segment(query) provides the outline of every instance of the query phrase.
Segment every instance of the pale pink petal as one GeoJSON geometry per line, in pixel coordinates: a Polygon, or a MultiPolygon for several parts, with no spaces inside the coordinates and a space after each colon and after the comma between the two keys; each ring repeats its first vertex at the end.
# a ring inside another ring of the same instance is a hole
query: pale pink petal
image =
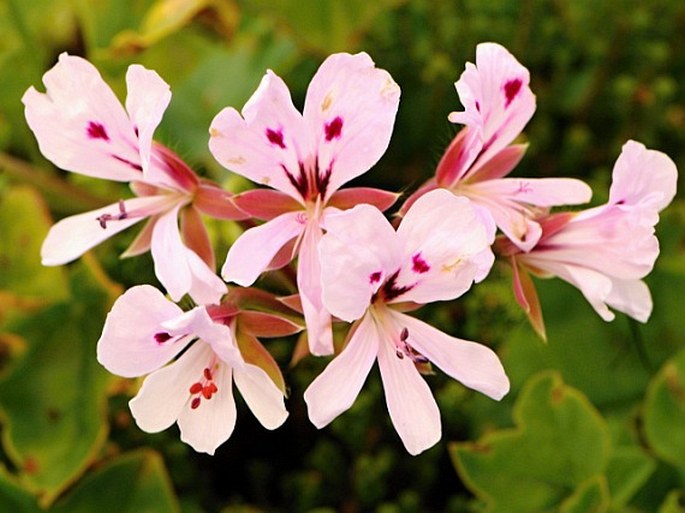
{"type": "Polygon", "coordinates": [[[397,234],[404,244],[404,265],[397,281],[398,286],[411,286],[410,290],[401,296],[398,300],[424,303],[439,300],[454,299],[468,290],[478,274],[483,272],[482,265],[490,261],[483,252],[488,250],[489,238],[468,198],[456,196],[444,189],[437,189],[426,194],[417,200],[405,215],[398,229],[397,234]]]}
{"type": "Polygon", "coordinates": [[[242,364],[243,360],[237,347],[232,330],[229,326],[215,322],[211,318],[205,306],[198,306],[188,311],[163,323],[162,326],[171,333],[188,333],[201,340],[210,347],[215,354],[225,362],[229,364],[242,364]]]}
{"type": "Polygon", "coordinates": [[[153,433],[165,430],[176,422],[183,408],[189,408],[190,396],[189,387],[200,378],[208,360],[211,356],[211,351],[207,345],[202,343],[197,343],[192,346],[175,362],[151,374],[145,379],[141,388],[137,395],[129,402],[129,406],[138,426],[144,431],[153,433]]]}
{"type": "Polygon", "coordinates": [[[500,200],[545,207],[564,205],[573,205],[587,203],[592,198],[592,189],[585,183],[580,180],[568,178],[542,178],[538,179],[524,178],[499,178],[470,184],[468,190],[479,196],[488,196],[494,202],[500,200]]]}
{"type": "MultiPolygon", "coordinates": [[[[539,268],[559,277],[578,288],[593,308],[604,321],[613,321],[616,315],[607,308],[606,302],[611,293],[612,287],[612,279],[600,272],[583,267],[561,263],[545,261],[539,268]]],[[[520,259],[523,261],[529,261],[526,259],[520,259]]]]}
{"type": "Polygon", "coordinates": [[[203,305],[219,304],[223,295],[227,293],[227,286],[223,281],[198,255],[188,248],[184,247],[184,252],[191,279],[191,284],[188,293],[196,303],[203,305]]]}
{"type": "Polygon", "coordinates": [[[305,227],[306,217],[305,212],[290,212],[281,215],[259,226],[249,229],[242,234],[229,249],[226,261],[222,269],[221,274],[226,281],[234,282],[242,286],[249,286],[255,282],[281,248],[289,241],[302,233],[305,227]]]}
{"type": "Polygon", "coordinates": [[[285,408],[284,397],[280,390],[263,370],[255,365],[247,364],[243,367],[234,367],[233,374],[236,386],[250,409],[265,428],[272,430],[282,425],[288,416],[288,412],[285,408]]]}
{"type": "Polygon", "coordinates": [[[145,179],[154,183],[163,182],[157,175],[162,171],[149,167],[153,134],[159,124],[171,98],[170,86],[155,72],[147,69],[140,65],[131,65],[128,69],[126,76],[128,94],[126,100],[126,109],[138,138],[140,159],[145,179]]]}
{"type": "Polygon", "coordinates": [[[168,208],[169,204],[168,198],[163,196],[149,196],[151,197],[129,199],[123,202],[124,211],[130,213],[120,220],[115,219],[104,222],[104,228],[98,219],[108,215],[115,218],[122,214],[121,203],[111,205],[89,212],[65,218],[52,226],[41,248],[42,263],[47,266],[60,265],[74,260],[90,249],[117,233],[150,216],[168,208]]]}
{"type": "Polygon", "coordinates": [[[42,77],[47,93],[40,93],[32,87],[27,90],[22,99],[24,104],[27,123],[35,135],[42,154],[60,168],[90,176],[120,181],[140,180],[142,168],[138,148],[138,140],[133,126],[121,104],[93,65],[84,59],[62,53],[59,58],[59,62],[42,77]]]}
{"type": "Polygon", "coordinates": [[[379,342],[377,328],[371,315],[367,314],[363,319],[347,344],[339,355],[332,360],[324,370],[309,386],[303,395],[307,405],[309,418],[314,425],[320,429],[327,425],[339,415],[351,407],[360,391],[376,358],[379,342]]]}
{"type": "MultiPolygon", "coordinates": [[[[189,402],[182,408],[178,418],[178,423],[181,433],[181,441],[191,445],[195,451],[207,453],[213,455],[216,449],[228,439],[234,430],[237,414],[232,388],[232,368],[226,364],[220,362],[214,370],[214,382],[218,390],[209,400],[202,399],[201,404],[196,409],[192,409],[189,402]]],[[[207,351],[211,354],[211,350],[207,351]]]]}
{"type": "Polygon", "coordinates": [[[399,103],[400,89],[387,71],[375,68],[373,61],[365,52],[354,55],[339,53],[330,56],[322,64],[310,83],[305,101],[304,118],[315,142],[319,173],[330,176],[324,200],[343,184],[365,172],[377,162],[386,150],[391,136],[399,103]]]}
{"type": "Polygon", "coordinates": [[[436,444],[441,439],[441,425],[439,409],[428,386],[417,370],[412,360],[406,357],[401,359],[397,357],[395,343],[391,340],[392,334],[383,332],[384,340],[379,341],[378,360],[387,406],[392,422],[408,452],[414,456],[436,444]]]}
{"type": "Polygon", "coordinates": [[[168,362],[185,347],[192,338],[182,331],[171,333],[162,326],[164,322],[180,316],[184,313],[180,308],[166,298],[156,289],[148,285],[132,287],[116,300],[106,319],[102,334],[97,345],[97,360],[111,373],[125,377],[136,377],[152,372],[168,362]]]}
{"type": "Polygon", "coordinates": [[[309,348],[312,354],[318,356],[333,354],[332,323],[330,314],[324,306],[322,299],[322,289],[321,266],[319,256],[319,243],[322,234],[317,222],[311,221],[307,226],[300,245],[297,278],[297,283],[306,324],[309,348]]]}
{"type": "Polygon", "coordinates": [[[178,215],[181,205],[177,205],[160,216],[153,230],[151,242],[151,249],[156,275],[174,301],[179,301],[191,288],[192,279],[186,255],[185,248],[182,242],[178,226],[178,215]]]}
{"type": "Polygon", "coordinates": [[[495,43],[480,43],[476,50],[476,65],[468,63],[459,80],[455,85],[465,112],[452,112],[449,118],[451,122],[464,124],[478,133],[482,146],[479,155],[468,174],[475,171],[510,143],[518,136],[532,116],[536,108],[535,97],[529,87],[529,72],[503,47],[495,43]]]}
{"type": "Polygon", "coordinates": [[[398,215],[402,218],[406,213],[417,200],[426,193],[441,187],[437,185],[435,178],[431,178],[422,185],[404,201],[402,205],[399,210],[398,215]]]}
{"type": "Polygon", "coordinates": [[[624,145],[621,153],[615,164],[613,171],[613,181],[611,186],[609,203],[631,206],[639,206],[645,210],[646,221],[653,226],[658,220],[657,213],[668,205],[673,199],[676,193],[677,171],[675,164],[666,154],[655,150],[648,150],[641,143],[630,140],[624,145]]]}
{"type": "Polygon", "coordinates": [[[209,148],[216,159],[226,168],[258,183],[270,186],[287,194],[303,203],[302,186],[294,185],[306,173],[303,168],[305,161],[312,152],[301,114],[294,108],[287,85],[279,77],[269,70],[262,80],[257,90],[243,108],[243,117],[234,108],[226,108],[219,112],[211,123],[209,148]]]}
{"type": "Polygon", "coordinates": [[[368,205],[361,205],[340,213],[326,216],[327,233],[323,236],[319,246],[323,303],[329,312],[339,318],[350,322],[361,317],[369,306],[372,297],[387,278],[388,273],[393,273],[400,265],[400,249],[396,234],[388,222],[376,208],[368,205]]]}
{"type": "Polygon", "coordinates": [[[651,314],[653,306],[651,295],[648,286],[641,280],[625,280],[613,279],[610,293],[605,300],[610,307],[616,310],[620,311],[637,320],[643,323],[647,322],[651,314]]]}
{"type": "Polygon", "coordinates": [[[408,331],[408,341],[411,346],[450,376],[468,387],[478,391],[494,399],[499,400],[509,392],[509,382],[504,369],[497,355],[489,348],[481,344],[452,337],[419,320],[397,312],[389,311],[398,334],[405,327],[408,331]]]}

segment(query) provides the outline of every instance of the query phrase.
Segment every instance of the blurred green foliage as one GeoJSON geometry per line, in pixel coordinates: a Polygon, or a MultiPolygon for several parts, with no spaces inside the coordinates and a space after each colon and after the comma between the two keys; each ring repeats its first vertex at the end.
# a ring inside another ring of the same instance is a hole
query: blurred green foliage
{"type": "MultiPolygon", "coordinates": [[[[268,341],[290,387],[289,420],[275,433],[264,430],[241,403],[236,431],[214,458],[195,454],[178,440],[176,428],[154,436],[139,431],[125,405],[137,384],[108,376],[95,361],[95,345],[111,302],[124,287],[154,281],[149,257],[117,259],[135,233],[125,233],[97,248],[79,262],[57,269],[40,267],[38,250],[51,221],[127,196],[123,186],[64,173],[43,159],[23,118],[22,95],[31,84],[41,89],[41,77],[63,50],[90,58],[123,100],[125,68],[136,61],[156,70],[171,84],[173,99],[156,136],[204,174],[235,190],[248,185],[219,167],[207,150],[207,130],[212,117],[224,106],[242,107],[268,67],[283,76],[300,106],[312,73],[329,52],[366,50],[403,88],[393,141],[381,162],[356,183],[410,191],[427,179],[456,129],[447,122],[447,113],[460,108],[453,85],[480,41],[504,43],[530,70],[539,108],[525,132],[531,148],[515,173],[525,176],[577,176],[594,184],[596,203],[606,196],[612,165],[626,139],[633,138],[669,154],[681,170],[685,164],[685,3],[671,1],[410,0],[291,0],[5,0],[0,3],[0,401],[0,511],[229,513],[269,511],[349,512],[584,512],[675,513],[685,511],[685,365],[684,361],[685,205],[681,197],[664,213],[658,231],[663,252],[649,281],[656,302],[653,317],[645,327],[620,316],[610,325],[600,320],[575,289],[558,281],[538,282],[550,343],[538,340],[512,298],[507,268],[499,267],[463,299],[416,312],[448,333],[488,343],[497,349],[512,381],[512,393],[499,403],[471,392],[440,374],[427,377],[442,409],[444,441],[418,457],[407,456],[388,419],[377,370],[373,372],[352,409],[320,432],[309,423],[301,393],[326,363],[310,357],[288,368],[295,339],[268,341]]],[[[225,248],[237,229],[223,226],[213,231],[219,247],[225,248]]]]}

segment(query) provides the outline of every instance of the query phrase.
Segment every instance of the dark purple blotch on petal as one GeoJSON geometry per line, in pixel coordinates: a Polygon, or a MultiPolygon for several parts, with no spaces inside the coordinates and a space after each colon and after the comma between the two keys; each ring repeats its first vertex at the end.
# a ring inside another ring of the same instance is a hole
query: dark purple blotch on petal
{"type": "Polygon", "coordinates": [[[430,269],[430,267],[426,261],[421,257],[421,253],[418,253],[412,256],[412,269],[415,273],[422,274],[428,272],[430,269]]]}
{"type": "Polygon", "coordinates": [[[401,287],[397,285],[397,280],[400,270],[398,269],[388,278],[381,288],[372,298],[372,304],[376,300],[379,295],[387,302],[393,300],[412,289],[414,285],[406,285],[401,287]]]}
{"type": "Polygon", "coordinates": [[[330,141],[335,138],[340,138],[343,125],[343,121],[341,117],[337,116],[330,122],[325,124],[325,135],[326,141],[330,141]]]}
{"type": "Polygon", "coordinates": [[[299,161],[299,169],[297,177],[292,174],[285,165],[281,163],[281,167],[286,175],[288,179],[293,186],[300,194],[303,199],[307,199],[307,195],[309,191],[309,185],[307,175],[303,163],[299,161]]]}
{"type": "Polygon", "coordinates": [[[283,136],[283,132],[280,130],[275,130],[268,128],[266,130],[266,136],[271,144],[276,145],[283,149],[287,148],[284,143],[283,136]]]}
{"type": "Polygon", "coordinates": [[[522,80],[519,78],[507,81],[504,86],[505,98],[506,96],[505,108],[509,106],[520,90],[522,85],[522,80]]]}
{"type": "Polygon", "coordinates": [[[154,338],[157,343],[162,344],[166,342],[172,338],[170,334],[166,332],[159,332],[154,334],[154,338]]]}
{"type": "Polygon", "coordinates": [[[87,128],[87,134],[89,138],[94,139],[101,139],[106,141],[110,140],[109,136],[103,124],[93,121],[89,121],[87,128]]]}

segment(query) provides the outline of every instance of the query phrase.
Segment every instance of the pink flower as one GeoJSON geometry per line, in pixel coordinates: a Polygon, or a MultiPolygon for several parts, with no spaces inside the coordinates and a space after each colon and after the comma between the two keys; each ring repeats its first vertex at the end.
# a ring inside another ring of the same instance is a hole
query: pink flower
{"type": "Polygon", "coordinates": [[[226,108],[217,115],[211,126],[210,149],[217,160],[227,168],[258,183],[272,187],[278,191],[260,189],[247,192],[236,198],[236,204],[245,211],[267,222],[244,233],[230,249],[222,273],[225,279],[247,287],[276,259],[282,266],[299,253],[297,280],[312,353],[320,355],[333,353],[331,319],[321,300],[320,263],[317,247],[322,234],[321,221],[331,207],[346,208],[362,202],[372,203],[382,209],[388,208],[398,196],[378,189],[359,188],[337,191],[343,184],[365,172],[377,162],[386,149],[391,135],[400,95],[399,88],[386,71],[376,68],[367,53],[353,54],[335,54],[326,59],[310,83],[302,115],[294,108],[286,83],[271,71],[267,72],[257,90],[242,110],[242,115],[232,108],[226,108]]]}
{"type": "Polygon", "coordinates": [[[483,252],[489,250],[487,234],[468,200],[443,190],[430,192],[416,201],[404,218],[396,232],[377,209],[367,204],[326,218],[326,232],[320,244],[324,304],[332,314],[346,321],[355,321],[348,342],[342,351],[310,385],[304,395],[311,421],[320,429],[353,404],[374,361],[378,360],[388,408],[393,423],[408,451],[415,455],[435,444],[441,437],[440,415],[436,402],[416,366],[432,362],[452,377],[497,400],[509,391],[509,382],[495,353],[483,345],[451,337],[428,325],[401,312],[401,304],[453,299],[464,293],[491,260],[482,258],[483,252]]]}
{"type": "MultiPolygon", "coordinates": [[[[659,245],[653,227],[658,221],[658,213],[670,203],[676,193],[677,171],[672,159],[660,152],[647,149],[637,141],[627,141],[614,167],[608,204],[575,213],[559,213],[540,220],[543,232],[539,242],[527,254],[505,244],[499,246],[503,253],[512,257],[515,273],[515,291],[520,304],[528,310],[531,302],[537,303],[534,289],[523,286],[521,273],[528,271],[542,277],[557,276],[577,287],[604,321],[611,321],[615,317],[608,307],[623,312],[641,322],[646,322],[652,311],[652,301],[648,287],[642,280],[652,269],[659,252],[659,245]]],[[[537,323],[542,326],[541,317],[537,323]]]]}
{"type": "Polygon", "coordinates": [[[529,88],[529,72],[503,47],[494,43],[480,43],[476,51],[476,65],[469,63],[455,85],[465,111],[450,113],[449,121],[465,125],[449,146],[438,165],[435,178],[430,180],[408,199],[406,209],[419,196],[436,187],[442,187],[470,198],[479,209],[482,217],[491,224],[493,233],[496,225],[511,240],[524,251],[534,246],[541,234],[540,226],[534,219],[544,208],[558,205],[586,203],[591,198],[591,189],[581,181],[567,178],[555,179],[503,178],[515,167],[525,152],[527,144],[510,144],[519,135],[534,113],[536,106],[535,97],[529,88]]]}
{"type": "Polygon", "coordinates": [[[218,217],[234,219],[245,216],[229,201],[229,194],[212,184],[202,182],[180,158],[167,148],[153,141],[153,134],[171,98],[169,87],[155,72],[138,65],[129,66],[126,78],[128,90],[125,110],[94,67],[82,58],[61,53],[58,63],[43,76],[47,93],[40,93],[31,86],[23,96],[26,119],[37,139],[41,152],[58,167],[89,176],[130,183],[137,196],[97,210],[63,219],[50,229],[41,251],[44,265],[61,265],[77,258],[86,251],[113,235],[146,218],[148,222],[125,255],[136,255],[151,249],[157,277],[176,301],[188,292],[198,303],[216,303],[226,291],[226,286],[214,272],[214,255],[200,216],[200,212],[218,217]],[[184,234],[179,233],[178,221],[180,215],[184,234]]]}
{"type": "Polygon", "coordinates": [[[213,319],[208,309],[201,305],[185,313],[154,288],[144,284],[130,289],[116,301],[106,320],[102,335],[98,343],[98,361],[112,373],[126,377],[135,377],[148,374],[138,394],[130,401],[129,406],[138,426],[146,432],[160,432],[177,422],[181,432],[181,440],[190,445],[197,451],[213,454],[217,447],[229,438],[235,426],[236,408],[232,388],[233,381],[248,406],[265,428],[274,429],[281,425],[288,415],[285,409],[283,394],[262,368],[245,362],[234,338],[235,326],[213,319]],[[181,357],[166,365],[183,351],[181,357]]]}

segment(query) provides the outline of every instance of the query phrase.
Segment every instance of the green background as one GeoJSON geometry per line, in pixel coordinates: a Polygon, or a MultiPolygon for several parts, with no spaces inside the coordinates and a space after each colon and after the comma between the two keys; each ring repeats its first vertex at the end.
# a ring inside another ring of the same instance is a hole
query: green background
{"type": "MultiPolygon", "coordinates": [[[[301,393],[327,361],[309,357],[289,367],[295,338],[267,341],[290,386],[288,422],[274,433],[263,429],[240,400],[236,432],[212,457],[197,454],[179,441],[176,427],[155,436],[142,433],[132,421],[126,403],[139,384],[108,375],[95,360],[95,344],[112,301],[129,286],[156,282],[149,255],[120,261],[118,257],[135,235],[135,229],[113,238],[70,266],[42,268],[38,252],[52,222],[129,196],[125,186],[62,172],[42,157],[23,117],[22,94],[31,84],[42,91],[41,77],[63,51],[89,58],[123,100],[125,68],[136,62],[156,70],[171,86],[173,98],[155,138],[174,149],[200,173],[237,192],[251,185],[218,166],[207,149],[209,121],[224,106],[242,107],[268,67],[285,78],[300,108],[311,76],[329,53],[365,51],[401,85],[402,97],[391,145],[380,163],[354,183],[410,192],[433,174],[437,161],[457,129],[446,121],[448,112],[461,109],[453,85],[480,41],[496,41],[506,46],[530,70],[538,107],[524,134],[531,146],[514,175],[580,177],[593,184],[595,205],[606,199],[612,165],[629,137],[670,155],[681,170],[685,165],[685,5],[681,1],[389,0],[32,0],[1,0],[0,15],[0,512],[249,512],[268,511],[417,512],[421,511],[530,513],[567,512],[683,513],[685,507],[685,204],[680,196],[664,213],[657,229],[662,253],[649,279],[655,311],[646,326],[619,315],[613,323],[602,322],[576,289],[557,280],[537,282],[550,342],[539,341],[512,297],[509,268],[498,264],[488,279],[459,300],[422,309],[417,314],[450,334],[484,342],[497,349],[512,382],[512,392],[498,404],[439,374],[427,377],[443,413],[443,441],[417,457],[407,455],[388,419],[377,369],[373,371],[354,407],[320,432],[309,423],[301,393]]],[[[210,223],[219,262],[240,229],[232,223],[210,223]]],[[[268,277],[258,284],[280,291],[268,277]]]]}

